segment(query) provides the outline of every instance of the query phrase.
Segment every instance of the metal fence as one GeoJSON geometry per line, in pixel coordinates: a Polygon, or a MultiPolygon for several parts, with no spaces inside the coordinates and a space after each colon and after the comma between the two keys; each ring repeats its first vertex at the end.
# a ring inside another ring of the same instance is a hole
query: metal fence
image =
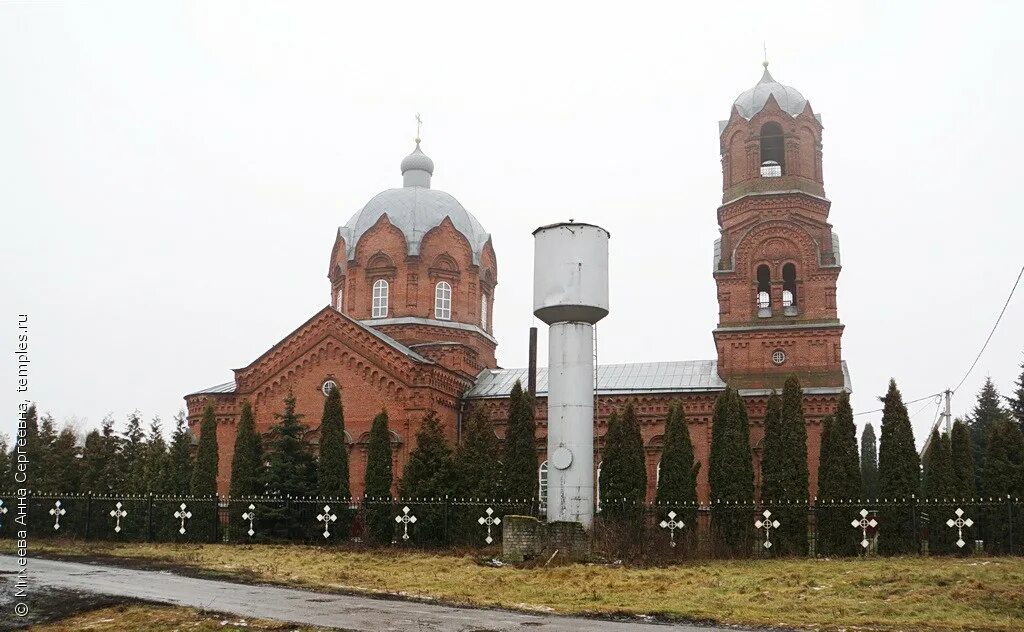
{"type": "MultiPolygon", "coordinates": [[[[798,502],[635,504],[604,501],[591,530],[594,553],[618,559],[668,560],[701,557],[741,557],[794,555],[849,556],[873,553],[951,555],[978,553],[997,555],[1024,555],[1024,503],[1017,497],[952,500],[892,499],[798,502]]],[[[253,496],[242,498],[29,493],[25,526],[15,522],[19,498],[0,492],[0,538],[14,538],[23,529],[31,539],[61,537],[88,540],[214,543],[303,543],[329,546],[362,543],[430,548],[497,546],[507,515],[540,516],[542,504],[535,500],[505,500],[444,497],[417,499],[253,496]]]]}

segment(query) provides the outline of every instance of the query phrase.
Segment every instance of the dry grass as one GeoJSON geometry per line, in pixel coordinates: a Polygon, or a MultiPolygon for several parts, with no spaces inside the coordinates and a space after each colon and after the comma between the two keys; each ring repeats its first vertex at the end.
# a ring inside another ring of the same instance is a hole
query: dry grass
{"type": "Polygon", "coordinates": [[[322,628],[299,627],[275,622],[242,618],[231,615],[217,615],[186,608],[152,605],[127,605],[100,609],[76,615],[54,623],[36,625],[32,629],[41,632],[123,632],[129,630],[136,632],[192,632],[235,631],[277,631],[314,632],[322,628]]]}
{"type": "Polygon", "coordinates": [[[920,557],[835,560],[792,559],[693,562],[664,568],[612,568],[595,564],[526,569],[481,567],[472,557],[393,551],[358,552],[293,545],[198,545],[35,542],[34,550],[46,554],[120,557],[180,565],[218,574],[327,590],[406,595],[455,603],[582,614],[630,613],[743,625],[795,627],[834,630],[857,628],[879,630],[1021,630],[1024,626],[1024,558],[924,558],[920,557]]]}

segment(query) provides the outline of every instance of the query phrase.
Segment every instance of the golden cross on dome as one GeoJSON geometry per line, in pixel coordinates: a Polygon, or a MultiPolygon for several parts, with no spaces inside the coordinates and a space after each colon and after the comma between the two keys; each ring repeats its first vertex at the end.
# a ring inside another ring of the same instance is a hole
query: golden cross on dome
{"type": "Polygon", "coordinates": [[[420,140],[420,135],[422,123],[421,117],[419,113],[416,114],[417,128],[416,143],[419,144],[421,139],[420,140]]]}

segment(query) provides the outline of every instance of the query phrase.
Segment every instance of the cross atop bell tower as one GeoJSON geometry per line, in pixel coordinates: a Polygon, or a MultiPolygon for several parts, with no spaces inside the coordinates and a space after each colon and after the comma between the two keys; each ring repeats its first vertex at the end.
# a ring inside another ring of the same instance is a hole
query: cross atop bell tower
{"type": "Polygon", "coordinates": [[[799,91],[776,81],[769,72],[766,60],[761,80],[734,100],[729,119],[719,123],[724,200],[717,213],[721,237],[716,241],[713,273],[718,289],[719,323],[714,332],[720,376],[736,388],[780,388],[787,375],[796,373],[805,387],[835,387],[845,385],[840,343],[843,327],[838,318],[836,293],[840,264],[839,241],[829,222],[830,202],[825,196],[822,168],[822,121],[799,91]]]}

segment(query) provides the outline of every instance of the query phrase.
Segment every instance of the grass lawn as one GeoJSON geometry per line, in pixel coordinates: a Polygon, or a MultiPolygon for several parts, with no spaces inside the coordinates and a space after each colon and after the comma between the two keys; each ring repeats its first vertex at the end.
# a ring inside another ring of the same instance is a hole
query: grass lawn
{"type": "MultiPolygon", "coordinates": [[[[294,545],[195,545],[36,541],[32,551],[46,555],[130,558],[135,561],[175,565],[218,575],[333,591],[394,594],[463,604],[578,614],[627,613],[730,624],[839,630],[856,628],[878,630],[1024,630],[1024,557],[957,558],[921,557],[832,560],[795,559],[692,562],[664,568],[641,568],[576,565],[541,568],[493,568],[480,565],[471,557],[388,550],[354,551],[294,545]]],[[[11,551],[13,542],[0,543],[0,550],[11,551]]]]}
{"type": "Polygon", "coordinates": [[[128,630],[139,632],[173,632],[254,631],[278,631],[315,632],[321,629],[253,619],[246,619],[231,615],[217,615],[186,608],[152,605],[124,605],[94,610],[51,623],[36,625],[32,629],[41,632],[122,632],[128,630]]]}

